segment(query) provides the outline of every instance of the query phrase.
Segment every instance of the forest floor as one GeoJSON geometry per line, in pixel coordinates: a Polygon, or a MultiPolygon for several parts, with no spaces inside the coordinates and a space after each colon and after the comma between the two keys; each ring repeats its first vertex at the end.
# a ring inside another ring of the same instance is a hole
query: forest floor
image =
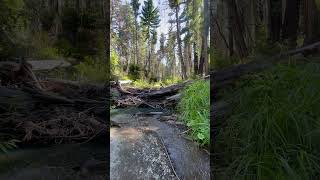
{"type": "Polygon", "coordinates": [[[111,143],[111,160],[110,175],[111,179],[127,179],[130,177],[132,179],[210,179],[209,155],[194,142],[186,138],[185,132],[186,128],[182,123],[175,120],[168,120],[169,112],[158,109],[146,108],[129,108],[117,110],[111,117],[112,121],[120,125],[120,127],[111,127],[110,133],[111,143]]]}
{"type": "Polygon", "coordinates": [[[103,180],[108,178],[107,169],[109,163],[106,160],[108,156],[106,136],[108,134],[107,111],[108,110],[107,103],[108,91],[105,85],[86,84],[60,79],[48,79],[38,76],[38,72],[34,72],[32,66],[36,69],[42,69],[49,70],[53,68],[61,68],[69,65],[61,61],[51,61],[47,63],[33,61],[29,63],[0,62],[0,101],[1,137],[3,142],[13,139],[19,140],[18,148],[9,150],[7,153],[0,155],[0,179],[25,180],[45,179],[52,180],[62,179],[63,180],[103,180]]]}
{"type": "Polygon", "coordinates": [[[190,130],[184,123],[180,121],[175,113],[175,107],[180,100],[181,90],[193,81],[187,81],[156,89],[146,88],[142,89],[125,84],[121,85],[120,81],[111,85],[111,128],[110,132],[111,144],[111,160],[110,175],[111,179],[127,179],[132,176],[135,179],[210,179],[210,163],[208,151],[190,138],[188,134],[190,130]]]}
{"type": "MultiPolygon", "coordinates": [[[[111,116],[111,127],[110,131],[111,141],[111,178],[117,179],[137,177],[168,179],[209,179],[209,154],[196,143],[188,139],[185,126],[167,111],[172,104],[176,104],[179,99],[179,92],[189,81],[159,89],[152,89],[124,88],[111,83],[111,101],[107,90],[110,86],[101,84],[82,84],[78,82],[61,79],[45,78],[41,72],[41,79],[37,78],[38,73],[34,74],[30,66],[26,63],[3,62],[0,67],[6,70],[1,76],[2,80],[0,88],[0,118],[3,119],[0,126],[5,127],[5,132],[12,138],[20,140],[19,148],[1,156],[0,169],[0,179],[13,179],[22,180],[47,178],[56,179],[107,179],[106,168],[110,162],[106,162],[107,153],[106,149],[108,142],[104,138],[109,130],[107,120],[108,98],[118,111],[111,116]],[[2,108],[11,106],[14,100],[14,108],[2,108]]],[[[56,67],[58,63],[51,63],[56,67]]]]}

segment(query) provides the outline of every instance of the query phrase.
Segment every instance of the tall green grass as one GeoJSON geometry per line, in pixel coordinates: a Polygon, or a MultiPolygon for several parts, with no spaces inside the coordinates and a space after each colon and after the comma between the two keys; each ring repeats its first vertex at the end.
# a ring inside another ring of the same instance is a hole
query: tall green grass
{"type": "Polygon", "coordinates": [[[316,179],[320,177],[320,65],[315,63],[311,63],[303,66],[280,66],[268,72],[257,75],[251,79],[240,84],[237,88],[236,98],[234,111],[226,126],[221,128],[215,142],[215,146],[216,152],[221,152],[216,168],[216,173],[222,175],[223,179],[227,176],[232,179],[274,180],[301,179],[316,179]]]}
{"type": "Polygon", "coordinates": [[[13,149],[17,148],[17,147],[16,143],[21,141],[13,139],[5,142],[0,142],[0,153],[8,153],[9,150],[13,150],[13,149]]]}
{"type": "Polygon", "coordinates": [[[85,57],[84,61],[79,64],[75,66],[75,70],[74,75],[76,80],[80,81],[89,82],[94,82],[98,83],[105,82],[109,81],[109,76],[108,71],[109,73],[109,68],[105,62],[104,63],[103,59],[90,57],[85,57]]]}
{"type": "Polygon", "coordinates": [[[210,141],[210,82],[203,80],[199,80],[189,86],[183,90],[182,94],[182,98],[178,106],[179,111],[181,115],[181,119],[186,123],[189,128],[191,128],[191,136],[197,141],[203,145],[208,145],[210,141]]]}

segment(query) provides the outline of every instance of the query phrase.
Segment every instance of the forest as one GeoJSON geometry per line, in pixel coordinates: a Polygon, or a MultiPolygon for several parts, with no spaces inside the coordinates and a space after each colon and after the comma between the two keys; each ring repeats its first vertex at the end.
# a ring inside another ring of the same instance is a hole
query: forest
{"type": "Polygon", "coordinates": [[[212,176],[216,179],[255,179],[259,180],[276,179],[317,179],[319,175],[319,149],[317,137],[319,137],[319,79],[320,25],[320,2],[316,0],[268,0],[264,1],[244,0],[236,0],[216,1],[212,0],[210,6],[210,65],[212,69],[211,74],[211,112],[212,116],[211,129],[211,159],[212,176]]]}
{"type": "Polygon", "coordinates": [[[129,177],[147,179],[161,177],[165,179],[210,179],[209,153],[210,133],[210,104],[209,51],[209,1],[205,0],[182,1],[172,0],[124,0],[120,1],[111,0],[111,32],[110,55],[111,81],[111,123],[117,126],[110,129],[111,151],[112,156],[109,162],[117,164],[110,166],[110,176],[122,179],[129,177]],[[148,166],[151,172],[147,173],[138,169],[148,166]],[[124,150],[127,156],[119,156],[124,150]],[[156,137],[156,141],[150,141],[152,137],[156,137]],[[136,140],[137,133],[142,137],[136,140]],[[138,151],[146,146],[146,150],[138,151]],[[141,157],[137,162],[136,157],[141,157]]]}
{"type": "Polygon", "coordinates": [[[209,117],[210,109],[209,57],[208,50],[209,36],[208,1],[183,2],[179,1],[122,1],[80,0],[6,0],[0,2],[1,37],[0,42],[0,115],[1,123],[0,146],[3,159],[0,162],[0,179],[37,179],[48,176],[53,178],[104,179],[108,177],[112,179],[125,179],[142,176],[147,179],[161,176],[165,179],[190,178],[208,179],[210,172],[209,162],[210,122],[209,117]],[[201,91],[201,96],[197,96],[194,90],[201,91]],[[110,168],[110,175],[104,170],[110,168]],[[106,147],[110,142],[110,151],[106,147]],[[110,160],[106,159],[110,152],[110,160]]]}
{"type": "Polygon", "coordinates": [[[109,25],[110,1],[92,0],[0,0],[0,7],[0,130],[0,179],[19,179],[23,180],[46,179],[105,179],[109,177],[106,170],[109,165],[106,160],[109,152],[107,148],[109,127],[108,119],[109,71],[109,25]]]}
{"type": "Polygon", "coordinates": [[[112,1],[111,14],[112,21],[111,28],[111,58],[113,74],[120,76],[127,76],[132,79],[145,79],[151,81],[172,81],[180,79],[184,80],[197,75],[206,75],[209,71],[208,45],[209,27],[209,14],[207,1],[202,2],[201,0],[181,2],[172,0],[168,1],[149,1],[142,3],[139,1],[126,2],[118,1],[112,1]],[[157,8],[154,4],[158,4],[157,8]]]}
{"type": "Polygon", "coordinates": [[[0,6],[0,179],[40,179],[46,177],[70,179],[136,179],[140,178],[149,179],[253,179],[257,180],[316,179],[320,176],[319,115],[320,98],[320,0],[110,0],[1,0],[0,6]]]}

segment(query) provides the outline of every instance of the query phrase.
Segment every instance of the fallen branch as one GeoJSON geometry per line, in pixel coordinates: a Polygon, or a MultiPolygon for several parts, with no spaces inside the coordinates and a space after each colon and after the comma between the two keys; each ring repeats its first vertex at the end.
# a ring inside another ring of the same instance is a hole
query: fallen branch
{"type": "Polygon", "coordinates": [[[23,57],[19,63],[8,61],[0,62],[0,79],[1,85],[6,85],[18,83],[27,84],[31,83],[33,86],[39,89],[43,89],[42,88],[37,78],[34,74],[32,70],[32,66],[26,62],[24,58],[23,57]]]}
{"type": "Polygon", "coordinates": [[[151,98],[158,97],[169,96],[177,93],[181,90],[187,85],[193,82],[190,80],[187,81],[183,82],[184,83],[177,84],[170,86],[157,90],[156,90],[149,92],[142,93],[137,97],[144,98],[151,98]]]}
{"type": "Polygon", "coordinates": [[[284,59],[283,58],[291,56],[297,54],[320,47],[320,42],[319,42],[309,45],[283,53],[273,56],[264,61],[253,61],[249,63],[245,64],[238,65],[220,70],[220,71],[211,72],[210,74],[212,79],[211,88],[214,89],[219,89],[234,82],[234,80],[235,80],[245,75],[263,71],[264,70],[273,66],[275,62],[279,62],[284,59]]]}

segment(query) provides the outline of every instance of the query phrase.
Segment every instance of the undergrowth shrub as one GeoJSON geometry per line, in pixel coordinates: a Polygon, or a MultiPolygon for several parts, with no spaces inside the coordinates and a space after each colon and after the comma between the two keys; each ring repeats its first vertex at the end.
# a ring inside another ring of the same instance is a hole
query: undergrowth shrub
{"type": "Polygon", "coordinates": [[[5,153],[6,153],[10,150],[17,148],[16,143],[19,142],[20,142],[20,141],[14,139],[4,142],[0,142],[0,152],[5,153]]]}
{"type": "Polygon", "coordinates": [[[171,78],[169,78],[159,81],[151,81],[140,79],[138,79],[132,82],[133,86],[141,88],[161,88],[167,86],[168,86],[182,82],[181,78],[175,77],[171,78]]]}
{"type": "Polygon", "coordinates": [[[58,39],[56,43],[55,41],[55,45],[57,48],[59,53],[63,55],[65,57],[73,57],[75,53],[76,50],[75,49],[72,44],[68,40],[64,39],[59,39],[59,41],[58,39]]]}
{"type": "Polygon", "coordinates": [[[320,175],[320,113],[319,109],[320,105],[320,65],[315,63],[311,63],[303,66],[289,65],[291,66],[279,66],[268,72],[259,74],[248,80],[241,82],[237,89],[237,93],[231,93],[229,97],[237,97],[232,104],[235,104],[234,111],[228,121],[227,126],[221,127],[216,139],[215,146],[216,152],[224,152],[220,155],[222,160],[217,163],[217,172],[223,172],[232,179],[249,179],[262,180],[277,179],[281,180],[292,179],[317,179],[320,175]]]}
{"type": "Polygon", "coordinates": [[[169,85],[176,84],[182,82],[182,79],[179,77],[169,77],[171,78],[167,78],[162,81],[163,84],[165,85],[169,85]]]}
{"type": "Polygon", "coordinates": [[[54,47],[54,45],[52,41],[48,35],[47,32],[42,31],[37,34],[33,35],[33,38],[29,41],[31,41],[30,46],[28,52],[29,52],[29,56],[39,59],[57,59],[61,56],[59,51],[58,48],[54,47]]]}
{"type": "Polygon", "coordinates": [[[148,81],[149,81],[150,85],[152,83],[154,83],[158,82],[158,78],[157,78],[156,74],[152,73],[151,74],[148,81]]]}
{"type": "Polygon", "coordinates": [[[213,58],[211,58],[212,60],[212,62],[210,62],[210,69],[215,70],[223,68],[237,64],[239,64],[243,63],[243,60],[240,58],[236,56],[234,56],[228,57],[224,55],[220,52],[216,51],[213,51],[212,54],[213,58]]]}
{"type": "Polygon", "coordinates": [[[151,83],[147,80],[139,79],[135,81],[134,80],[132,84],[134,87],[145,88],[155,88],[157,89],[162,87],[164,85],[160,82],[153,82],[151,83]]]}
{"type": "Polygon", "coordinates": [[[77,80],[82,81],[101,82],[106,82],[109,80],[108,76],[109,68],[105,62],[104,61],[104,60],[99,58],[85,57],[83,62],[75,66],[75,75],[77,80]]]}
{"type": "Polygon", "coordinates": [[[129,67],[128,77],[134,81],[135,81],[141,78],[141,67],[138,65],[134,64],[130,64],[129,67]]]}
{"type": "Polygon", "coordinates": [[[45,48],[40,48],[35,57],[42,59],[58,59],[60,57],[59,54],[58,49],[57,49],[53,47],[43,47],[45,48]]]}
{"type": "Polygon", "coordinates": [[[189,86],[182,91],[182,97],[180,103],[179,101],[178,109],[181,115],[181,120],[185,122],[190,129],[191,127],[191,136],[202,145],[208,145],[210,141],[210,82],[203,80],[199,80],[189,86]]]}

